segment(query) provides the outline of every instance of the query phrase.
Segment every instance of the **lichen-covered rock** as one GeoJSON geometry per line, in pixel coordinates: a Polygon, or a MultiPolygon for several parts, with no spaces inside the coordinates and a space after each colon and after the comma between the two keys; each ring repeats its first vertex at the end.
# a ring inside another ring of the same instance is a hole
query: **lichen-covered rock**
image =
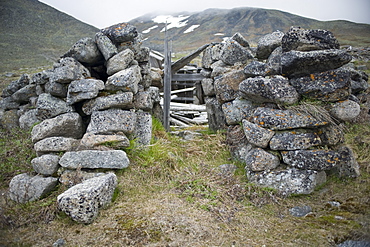
{"type": "Polygon", "coordinates": [[[40,120],[37,116],[37,109],[32,109],[23,114],[19,117],[19,126],[21,129],[28,130],[37,123],[41,121],[40,120]]]}
{"type": "Polygon", "coordinates": [[[259,103],[263,103],[268,102],[273,103],[292,104],[297,103],[299,99],[299,95],[295,89],[295,88],[290,85],[288,79],[281,76],[275,76],[270,79],[262,77],[249,78],[243,81],[239,85],[239,89],[243,98],[259,103]]]}
{"type": "Polygon", "coordinates": [[[333,70],[320,73],[314,73],[308,76],[301,77],[295,78],[290,80],[290,84],[298,91],[298,93],[305,97],[319,100],[323,101],[334,102],[347,99],[350,94],[350,73],[345,70],[339,69],[337,70],[333,70]]]}
{"type": "Polygon", "coordinates": [[[109,172],[109,174],[89,179],[68,189],[68,190],[61,194],[57,198],[58,208],[64,212],[68,215],[75,221],[81,223],[88,224],[93,222],[98,215],[100,209],[106,206],[111,202],[115,188],[117,185],[117,178],[115,174],[109,172]]]}
{"type": "Polygon", "coordinates": [[[239,84],[244,80],[246,79],[246,75],[244,74],[243,70],[238,70],[225,74],[221,77],[216,79],[214,83],[214,86],[216,94],[217,99],[222,103],[226,102],[231,101],[238,97],[239,84]]]}
{"type": "Polygon", "coordinates": [[[273,130],[280,130],[300,128],[313,128],[327,125],[329,122],[321,121],[316,119],[311,115],[304,113],[297,113],[291,110],[280,110],[263,107],[258,107],[252,116],[252,122],[261,126],[265,128],[269,128],[273,130]]]}
{"type": "Polygon", "coordinates": [[[141,91],[143,92],[138,92],[134,97],[133,104],[136,109],[140,109],[146,111],[150,111],[153,107],[153,102],[151,93],[148,91],[141,91]]]}
{"type": "Polygon", "coordinates": [[[234,40],[239,43],[242,47],[249,48],[250,46],[248,41],[238,32],[234,34],[231,38],[231,40],[234,40]]]}
{"type": "Polygon", "coordinates": [[[318,30],[306,30],[302,28],[298,27],[292,27],[282,38],[282,44],[283,52],[287,52],[292,50],[303,51],[321,50],[330,49],[339,49],[340,46],[338,42],[331,31],[316,29],[318,30]]]}
{"type": "Polygon", "coordinates": [[[90,123],[87,128],[86,132],[91,132],[95,134],[113,134],[118,132],[122,132],[127,135],[133,134],[135,127],[137,117],[135,112],[118,109],[109,109],[104,111],[96,111],[92,113],[90,123]]]}
{"type": "Polygon", "coordinates": [[[69,83],[74,80],[85,79],[83,78],[90,77],[91,75],[88,69],[87,69],[80,63],[75,59],[70,57],[66,57],[61,59],[60,58],[59,62],[54,65],[54,69],[52,73],[50,74],[49,81],[52,82],[65,83],[69,83]]]}
{"type": "Polygon", "coordinates": [[[282,54],[282,50],[281,46],[279,46],[271,53],[267,60],[266,65],[266,74],[269,75],[280,75],[282,74],[281,59],[282,54]]]}
{"type": "Polygon", "coordinates": [[[105,35],[116,45],[118,45],[124,42],[131,41],[133,41],[138,35],[138,33],[136,27],[128,23],[119,23],[106,28],[100,30],[101,33],[105,35]]]}
{"type": "Polygon", "coordinates": [[[255,148],[248,152],[248,153],[245,159],[246,166],[245,168],[246,170],[255,172],[262,171],[266,171],[274,169],[279,166],[280,162],[279,158],[277,156],[270,153],[261,148],[255,148]]]}
{"type": "Polygon", "coordinates": [[[265,76],[267,75],[267,69],[268,69],[266,64],[258,61],[253,61],[247,65],[244,69],[244,73],[245,73],[247,77],[265,76]]]}
{"type": "Polygon", "coordinates": [[[226,121],[227,125],[232,125],[240,123],[243,119],[247,118],[247,116],[251,115],[251,114],[255,108],[254,104],[250,101],[245,99],[237,98],[235,100],[222,104],[222,108],[226,121]]]}
{"type": "Polygon", "coordinates": [[[232,65],[239,62],[244,63],[250,59],[253,59],[253,55],[250,50],[244,47],[234,40],[230,39],[224,43],[221,51],[220,58],[225,64],[232,65]]]}
{"type": "Polygon", "coordinates": [[[212,97],[208,98],[206,98],[206,105],[207,117],[209,125],[209,128],[214,131],[222,129],[226,129],[226,125],[227,127],[225,116],[222,110],[222,106],[221,105],[216,98],[212,97]]]}
{"type": "Polygon", "coordinates": [[[74,58],[81,63],[91,66],[95,66],[103,63],[104,62],[103,57],[97,46],[96,42],[91,38],[87,37],[81,39],[74,44],[66,54],[61,57],[72,57],[74,58]]]}
{"type": "Polygon", "coordinates": [[[349,121],[354,119],[360,114],[361,108],[359,104],[351,100],[346,100],[344,101],[340,101],[334,104],[329,111],[331,115],[340,120],[345,121],[349,121]]]}
{"type": "Polygon", "coordinates": [[[36,91],[36,86],[35,84],[31,84],[22,88],[15,92],[12,96],[13,100],[20,103],[28,103],[30,99],[31,98],[37,96],[36,91]]]}
{"type": "Polygon", "coordinates": [[[266,35],[259,39],[258,42],[256,56],[259,59],[267,59],[270,55],[277,47],[281,46],[281,42],[282,38],[284,35],[284,33],[280,31],[276,31],[274,32],[266,35]]]}
{"type": "Polygon", "coordinates": [[[344,133],[342,129],[338,126],[330,124],[326,126],[320,128],[318,132],[323,145],[333,146],[338,144],[344,142],[344,133]]]}
{"type": "Polygon", "coordinates": [[[99,93],[99,91],[104,89],[104,83],[102,80],[92,79],[83,79],[79,80],[76,80],[71,82],[68,87],[67,99],[67,103],[70,105],[88,99],[96,98],[99,93]]]}
{"type": "Polygon", "coordinates": [[[14,100],[10,95],[9,97],[8,97],[1,99],[0,100],[0,108],[4,110],[7,110],[18,109],[20,105],[21,104],[15,101],[14,100]]]}
{"type": "Polygon", "coordinates": [[[288,164],[288,165],[299,169],[320,171],[325,170],[329,170],[336,166],[341,158],[341,156],[338,152],[330,150],[323,150],[320,149],[316,150],[305,150],[283,151],[281,152],[283,159],[284,163],[288,164]]]}
{"type": "Polygon", "coordinates": [[[12,81],[9,85],[4,88],[1,95],[3,98],[8,97],[12,95],[17,91],[26,86],[30,83],[30,76],[27,74],[22,74],[20,78],[18,80],[14,81],[12,81]]]}
{"type": "Polygon", "coordinates": [[[261,186],[274,188],[279,191],[284,195],[299,194],[309,194],[313,192],[316,186],[326,182],[326,175],[324,171],[320,172],[315,171],[311,170],[287,169],[288,170],[272,171],[266,171],[261,173],[249,172],[247,170],[247,174],[249,181],[257,184],[261,186]]]}
{"type": "Polygon", "coordinates": [[[31,138],[34,143],[39,141],[44,138],[56,136],[63,137],[69,137],[77,139],[81,138],[83,134],[84,128],[81,117],[78,113],[73,112],[69,113],[66,113],[58,116],[51,119],[47,119],[43,121],[37,125],[33,127],[31,134],[31,138]]]}
{"type": "Polygon", "coordinates": [[[37,153],[38,154],[49,153],[53,152],[54,153],[69,151],[76,149],[79,143],[79,140],[73,138],[63,137],[49,137],[39,141],[34,144],[34,148],[37,153]]]}
{"type": "Polygon", "coordinates": [[[134,59],[134,53],[129,49],[127,49],[120,52],[109,59],[106,64],[107,70],[107,74],[109,75],[113,75],[113,74],[122,70],[127,69],[134,59]]]}
{"type": "Polygon", "coordinates": [[[248,141],[245,136],[242,126],[238,125],[230,125],[227,130],[226,137],[226,141],[229,147],[232,157],[240,161],[244,161],[247,156],[247,155],[252,148],[252,146],[248,141]]]}
{"type": "Polygon", "coordinates": [[[321,140],[319,136],[315,133],[311,132],[305,133],[301,133],[293,131],[290,132],[276,133],[272,138],[270,142],[270,148],[273,150],[293,150],[308,149],[311,147],[316,146],[321,144],[321,140]]]}
{"type": "Polygon", "coordinates": [[[211,68],[211,65],[215,62],[221,59],[220,56],[223,46],[223,44],[219,43],[215,43],[217,44],[212,44],[207,47],[203,53],[202,60],[202,67],[205,68],[211,68]]]}
{"type": "Polygon", "coordinates": [[[337,49],[332,49],[328,50],[320,50],[304,52],[300,51],[292,51],[286,52],[281,55],[281,71],[283,76],[294,77],[309,75],[313,73],[317,73],[326,71],[336,69],[347,63],[351,61],[352,57],[346,51],[337,49]]]}
{"type": "Polygon", "coordinates": [[[49,119],[65,113],[72,112],[74,111],[74,107],[71,106],[66,103],[63,99],[57,98],[47,93],[46,93],[39,95],[38,100],[36,106],[37,114],[36,112],[37,117],[41,120],[49,119]]]}
{"type": "Polygon", "coordinates": [[[59,82],[51,81],[50,83],[50,81],[46,83],[44,89],[45,89],[45,93],[48,93],[54,96],[61,98],[65,98],[67,97],[68,87],[69,84],[57,83],[59,82]]]}
{"type": "Polygon", "coordinates": [[[58,182],[58,178],[49,177],[45,177],[37,175],[38,176],[31,176],[25,173],[14,176],[9,185],[9,198],[19,203],[25,203],[30,201],[34,201],[39,199],[46,195],[54,189],[58,182]]]}
{"type": "Polygon", "coordinates": [[[98,148],[101,146],[107,145],[108,147],[111,146],[119,148],[123,148],[128,147],[130,146],[130,142],[128,138],[122,133],[121,134],[109,135],[96,135],[92,133],[85,133],[80,142],[79,150],[88,149],[93,149],[98,148]]]}
{"type": "Polygon", "coordinates": [[[98,48],[104,57],[105,60],[107,61],[113,56],[118,53],[118,52],[117,48],[109,38],[101,32],[97,32],[95,36],[95,41],[98,47],[98,48]]]}
{"type": "Polygon", "coordinates": [[[138,112],[136,113],[137,117],[137,120],[135,129],[133,134],[133,138],[136,140],[136,144],[141,145],[145,145],[143,146],[149,145],[152,137],[152,117],[150,113],[146,112],[138,112]]]}
{"type": "Polygon", "coordinates": [[[345,145],[340,147],[336,150],[340,155],[340,158],[337,164],[330,172],[330,173],[334,174],[339,177],[350,177],[354,178],[360,176],[360,168],[358,162],[357,162],[354,154],[352,149],[349,146],[345,145]]]}
{"type": "Polygon", "coordinates": [[[215,94],[214,84],[214,80],[210,78],[204,78],[201,82],[203,91],[205,96],[214,96],[215,94]]]}
{"type": "Polygon", "coordinates": [[[267,129],[263,128],[256,124],[252,123],[245,119],[242,120],[243,128],[244,132],[248,142],[258,147],[265,148],[267,147],[272,137],[274,136],[275,132],[269,129],[267,129]]]}
{"type": "Polygon", "coordinates": [[[133,92],[135,95],[138,91],[138,85],[142,78],[140,71],[140,67],[138,65],[134,65],[118,72],[109,77],[108,78],[106,82],[105,89],[114,91],[117,90],[121,90],[125,92],[133,92]]]}
{"type": "Polygon", "coordinates": [[[84,103],[82,108],[83,112],[87,115],[91,115],[93,111],[97,111],[104,110],[112,108],[129,109],[133,107],[133,93],[131,92],[125,92],[123,93],[119,93],[111,95],[98,97],[94,99],[88,101],[84,103]]]}
{"type": "Polygon", "coordinates": [[[57,155],[50,154],[46,154],[39,157],[34,158],[31,162],[32,166],[36,173],[43,175],[50,176],[56,173],[59,167],[59,161],[60,157],[57,155]]]}
{"type": "Polygon", "coordinates": [[[92,150],[83,150],[81,151],[75,151],[67,152],[60,158],[59,163],[61,166],[70,169],[77,169],[81,168],[93,169],[97,169],[101,168],[106,169],[121,169],[129,167],[130,162],[125,152],[121,150],[110,150],[106,151],[92,150]]]}

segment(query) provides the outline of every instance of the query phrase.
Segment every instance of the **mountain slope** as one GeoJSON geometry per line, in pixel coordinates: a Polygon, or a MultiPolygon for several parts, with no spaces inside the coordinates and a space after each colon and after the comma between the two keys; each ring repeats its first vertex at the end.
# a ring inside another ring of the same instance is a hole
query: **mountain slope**
{"type": "MultiPolygon", "coordinates": [[[[317,28],[331,30],[338,39],[341,45],[370,46],[370,25],[354,23],[346,21],[333,21],[323,22],[276,10],[253,8],[237,8],[229,10],[219,9],[209,9],[202,12],[194,13],[176,13],[168,20],[169,26],[168,32],[169,36],[173,41],[173,48],[175,52],[195,49],[206,43],[213,42],[220,42],[225,37],[229,37],[239,31],[250,43],[255,45],[259,38],[266,34],[279,30],[284,32],[288,31],[291,26],[300,26],[304,28],[316,29],[317,28]],[[174,25],[175,17],[183,16],[177,22],[178,27],[170,28],[174,25]]],[[[165,17],[160,18],[157,14],[148,14],[130,21],[130,23],[136,26],[139,32],[143,32],[144,40],[144,45],[162,51],[163,47],[164,32],[161,32],[165,25],[165,17]]]]}
{"type": "Polygon", "coordinates": [[[84,37],[93,37],[98,29],[82,22],[66,14],[36,0],[0,0],[0,53],[2,62],[0,65],[0,72],[19,68],[20,67],[32,67],[50,64],[57,58],[68,50],[75,42],[84,37]]]}

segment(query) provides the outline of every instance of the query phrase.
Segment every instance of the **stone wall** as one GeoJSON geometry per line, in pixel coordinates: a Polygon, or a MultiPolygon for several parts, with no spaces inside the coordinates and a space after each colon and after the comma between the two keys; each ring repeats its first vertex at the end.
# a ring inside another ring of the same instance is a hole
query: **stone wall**
{"type": "Polygon", "coordinates": [[[247,41],[239,34],[235,34],[231,39],[223,43],[215,43],[208,47],[203,56],[203,75],[208,77],[202,81],[203,91],[207,97],[206,102],[210,129],[214,130],[227,129],[228,141],[232,154],[244,163],[248,179],[253,183],[274,188],[285,194],[307,194],[312,192],[316,186],[325,182],[327,173],[334,173],[341,177],[355,177],[359,175],[359,168],[352,151],[345,143],[343,129],[343,122],[361,120],[369,122],[369,112],[368,77],[364,72],[356,70],[354,66],[348,63],[353,59],[345,50],[339,48],[339,44],[331,32],[323,30],[308,30],[293,27],[286,33],[276,31],[261,38],[256,49],[250,48],[247,41]]]}

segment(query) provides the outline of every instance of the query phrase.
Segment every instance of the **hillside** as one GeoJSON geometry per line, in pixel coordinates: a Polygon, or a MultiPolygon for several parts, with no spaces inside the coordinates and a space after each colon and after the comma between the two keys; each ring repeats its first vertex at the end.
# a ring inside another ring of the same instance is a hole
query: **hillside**
{"type": "Polygon", "coordinates": [[[260,37],[271,32],[278,30],[285,32],[292,26],[299,26],[309,29],[326,29],[332,31],[339,41],[341,45],[364,46],[370,46],[370,25],[366,24],[360,24],[347,21],[329,21],[325,22],[307,18],[276,10],[253,8],[236,8],[231,10],[221,9],[209,9],[202,12],[195,13],[191,13],[161,14],[156,13],[148,14],[130,21],[130,23],[136,26],[139,32],[142,32],[145,40],[144,45],[157,50],[163,50],[164,28],[166,19],[165,16],[171,16],[167,20],[169,25],[168,28],[169,37],[173,40],[173,51],[176,52],[195,49],[206,43],[213,42],[220,42],[223,38],[232,36],[234,33],[239,32],[254,46],[260,37]]]}
{"type": "Polygon", "coordinates": [[[50,65],[57,58],[64,53],[78,40],[84,37],[91,37],[99,30],[72,17],[36,0],[0,0],[0,52],[2,62],[0,66],[0,72],[8,71],[22,67],[35,67],[43,65],[50,65]]]}

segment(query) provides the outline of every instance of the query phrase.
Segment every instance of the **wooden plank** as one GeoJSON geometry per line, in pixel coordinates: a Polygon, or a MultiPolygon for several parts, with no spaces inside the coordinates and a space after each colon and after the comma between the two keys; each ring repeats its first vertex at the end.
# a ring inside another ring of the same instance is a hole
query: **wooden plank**
{"type": "Polygon", "coordinates": [[[177,81],[181,82],[190,81],[200,81],[205,78],[202,74],[197,73],[195,74],[173,74],[171,78],[171,80],[172,82],[177,81]]]}
{"type": "MultiPolygon", "coordinates": [[[[192,88],[188,88],[176,90],[171,91],[171,95],[174,94],[185,92],[193,91],[195,88],[196,87],[190,87],[192,88]]],[[[160,93],[161,96],[165,94],[164,93],[160,93]]]]}
{"type": "Polygon", "coordinates": [[[163,119],[164,123],[164,127],[168,132],[170,129],[170,112],[171,92],[171,74],[172,76],[171,69],[171,51],[169,50],[168,39],[167,27],[167,23],[166,22],[165,31],[165,42],[164,46],[165,54],[165,58],[164,79],[164,105],[163,109],[164,115],[163,119]]]}
{"type": "Polygon", "coordinates": [[[187,56],[183,57],[177,61],[173,64],[172,63],[171,70],[172,74],[176,73],[177,71],[183,67],[188,64],[202,52],[211,44],[206,44],[204,45],[196,50],[196,51],[192,53],[187,56]]]}

